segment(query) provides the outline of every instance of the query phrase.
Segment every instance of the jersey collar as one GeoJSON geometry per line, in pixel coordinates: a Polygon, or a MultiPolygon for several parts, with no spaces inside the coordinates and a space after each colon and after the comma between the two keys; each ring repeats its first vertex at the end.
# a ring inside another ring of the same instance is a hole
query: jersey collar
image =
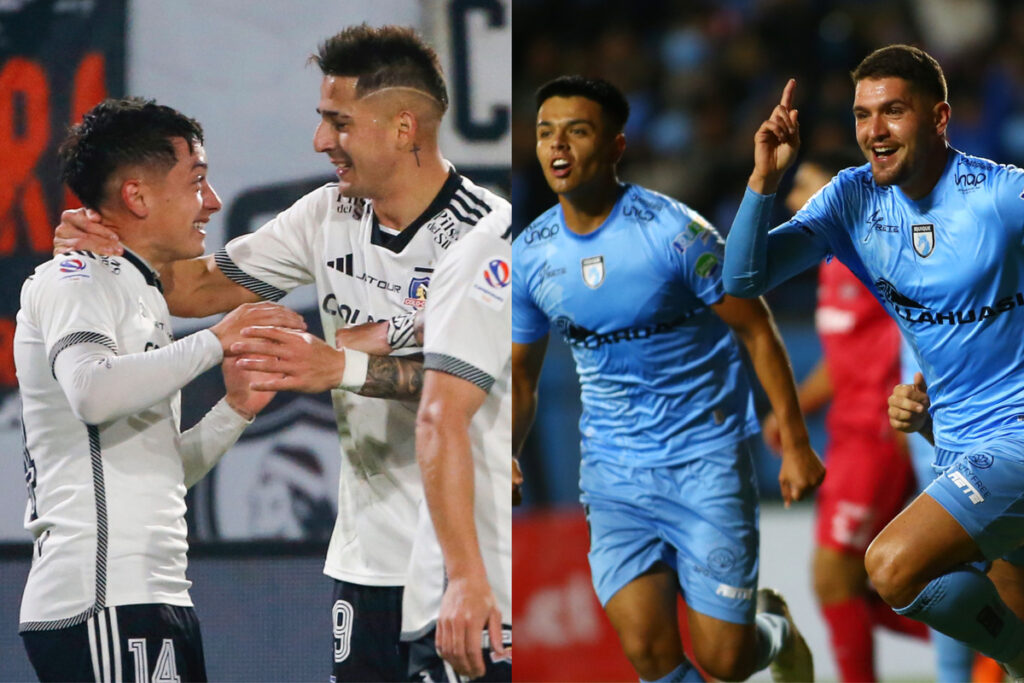
{"type": "Polygon", "coordinates": [[[423,213],[398,234],[393,236],[388,235],[381,230],[378,219],[375,212],[372,216],[371,241],[373,245],[385,248],[399,254],[418,232],[419,228],[446,208],[451,202],[462,181],[460,177],[452,167],[449,175],[440,191],[423,213]]]}
{"type": "Polygon", "coordinates": [[[125,247],[123,257],[137,269],[142,275],[146,281],[147,285],[155,287],[163,294],[163,289],[159,274],[146,263],[145,260],[125,247]]]}

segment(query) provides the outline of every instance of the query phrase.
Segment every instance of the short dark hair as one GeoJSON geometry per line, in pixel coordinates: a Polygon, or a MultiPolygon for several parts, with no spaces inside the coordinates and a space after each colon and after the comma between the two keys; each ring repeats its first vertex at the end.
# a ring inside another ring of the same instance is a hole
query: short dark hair
{"type": "Polygon", "coordinates": [[[436,52],[421,39],[412,28],[391,25],[375,28],[363,23],[345,29],[321,43],[316,54],[308,60],[317,64],[325,76],[358,77],[357,94],[361,96],[388,87],[408,87],[423,91],[435,99],[441,107],[442,112],[446,111],[449,103],[444,77],[436,52]]]}
{"type": "Polygon", "coordinates": [[[199,123],[174,109],[142,98],[105,99],[84,115],[82,122],[72,127],[58,150],[61,167],[61,177],[86,207],[97,209],[104,199],[104,188],[111,175],[121,167],[142,164],[170,170],[177,161],[172,138],[183,138],[192,152],[194,142],[203,143],[203,132],[199,123]]]}
{"type": "Polygon", "coordinates": [[[591,78],[578,75],[564,75],[556,78],[542,85],[536,92],[536,104],[538,111],[545,101],[553,97],[582,97],[592,100],[601,106],[603,114],[618,133],[622,131],[629,116],[629,104],[622,92],[615,86],[602,78],[591,78]]]}
{"type": "Polygon", "coordinates": [[[878,79],[890,77],[904,78],[917,92],[930,96],[937,102],[945,102],[948,96],[946,80],[941,67],[935,59],[921,49],[908,45],[898,44],[881,48],[871,53],[850,73],[855,84],[864,79],[878,79]]]}

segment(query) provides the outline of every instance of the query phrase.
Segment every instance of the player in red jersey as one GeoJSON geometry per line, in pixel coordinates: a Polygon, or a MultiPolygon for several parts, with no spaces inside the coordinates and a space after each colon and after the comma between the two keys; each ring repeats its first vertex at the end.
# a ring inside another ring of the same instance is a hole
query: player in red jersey
{"type": "MultiPolygon", "coordinates": [[[[903,437],[890,427],[887,415],[887,398],[900,377],[899,329],[871,293],[844,265],[834,261],[821,264],[815,324],[823,349],[823,358],[799,386],[799,401],[805,415],[819,411],[832,402],[825,420],[829,438],[825,455],[828,474],[817,496],[816,545],[813,562],[814,590],[829,631],[834,655],[843,681],[875,681],[872,627],[881,626],[924,638],[927,630],[922,624],[896,614],[868,586],[863,554],[871,541],[900,510],[916,490],[914,474],[903,437]]],[[[808,157],[800,166],[785,204],[794,213],[839,171],[864,161],[858,156],[837,152],[808,157]]],[[[775,416],[767,415],[763,430],[767,442],[775,448],[775,416]]]]}

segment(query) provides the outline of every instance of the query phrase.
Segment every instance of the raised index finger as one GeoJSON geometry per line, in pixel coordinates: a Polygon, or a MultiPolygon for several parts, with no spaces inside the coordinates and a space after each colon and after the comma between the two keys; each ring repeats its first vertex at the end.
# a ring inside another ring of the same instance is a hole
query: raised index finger
{"type": "Polygon", "coordinates": [[[785,87],[779,104],[786,109],[790,109],[792,105],[793,93],[796,83],[795,79],[790,78],[785,87]]]}

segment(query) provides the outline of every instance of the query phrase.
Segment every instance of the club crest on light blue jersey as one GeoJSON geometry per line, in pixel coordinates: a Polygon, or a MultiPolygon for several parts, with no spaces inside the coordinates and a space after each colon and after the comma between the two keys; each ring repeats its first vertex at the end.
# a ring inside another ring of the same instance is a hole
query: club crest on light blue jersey
{"type": "Polygon", "coordinates": [[[581,260],[582,275],[584,283],[592,289],[597,289],[603,283],[605,276],[605,269],[603,256],[596,256],[594,257],[588,257],[581,260]]]}
{"type": "Polygon", "coordinates": [[[912,226],[913,240],[913,246],[916,253],[923,258],[930,256],[934,249],[935,241],[933,224],[919,224],[912,226]]]}

